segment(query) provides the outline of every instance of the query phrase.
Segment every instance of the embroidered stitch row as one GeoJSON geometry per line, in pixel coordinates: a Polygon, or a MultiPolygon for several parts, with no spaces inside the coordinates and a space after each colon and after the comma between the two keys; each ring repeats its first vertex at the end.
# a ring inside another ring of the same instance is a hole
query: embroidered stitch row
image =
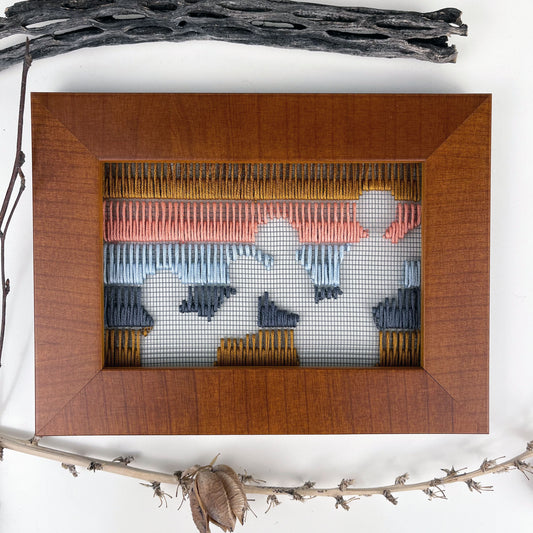
{"type": "Polygon", "coordinates": [[[345,255],[350,249],[350,244],[345,244],[341,245],[305,245],[296,251],[296,261],[303,266],[307,272],[315,286],[315,304],[324,299],[335,298],[342,294],[340,287],[340,268],[345,255]]]}
{"type": "Polygon", "coordinates": [[[372,308],[373,317],[376,327],[380,330],[398,329],[405,330],[413,330],[420,329],[420,293],[418,288],[399,288],[397,299],[390,299],[386,298],[384,302],[380,302],[377,307],[372,308]]]}
{"type": "Polygon", "coordinates": [[[280,309],[274,302],[269,299],[268,291],[258,298],[257,325],[262,328],[292,328],[296,327],[299,320],[299,315],[291,312],[280,309]]]}
{"type": "Polygon", "coordinates": [[[104,169],[104,198],[174,198],[196,200],[212,199],[217,200],[270,200],[279,199],[302,200],[357,200],[362,192],[372,190],[390,191],[398,201],[420,201],[422,167],[420,163],[264,163],[106,163],[104,169]]]}
{"type": "Polygon", "coordinates": [[[216,364],[219,366],[236,365],[282,365],[295,366],[299,365],[299,357],[296,349],[294,346],[294,331],[285,329],[283,330],[260,330],[258,333],[246,335],[245,339],[222,339],[219,347],[217,350],[217,360],[216,364]]]}
{"type": "Polygon", "coordinates": [[[112,244],[104,243],[104,284],[115,284],[142,285],[146,277],[161,270],[171,270],[184,284],[203,284],[230,285],[229,272],[229,264],[240,257],[249,257],[256,260],[269,270],[273,263],[273,257],[263,252],[254,245],[205,244],[182,244],[166,243],[146,244],[132,243],[112,244]]]}
{"type": "Polygon", "coordinates": [[[121,329],[106,329],[104,332],[104,343],[105,365],[114,367],[137,366],[141,366],[140,346],[141,330],[121,329]]]}
{"type": "Polygon", "coordinates": [[[131,201],[117,200],[109,200],[104,203],[104,237],[107,242],[140,241],[205,242],[254,243],[260,225],[279,219],[286,219],[298,233],[300,242],[305,243],[356,243],[368,236],[368,232],[356,221],[356,205],[352,202],[264,202],[260,203],[240,202],[131,201]]]}
{"type": "Polygon", "coordinates": [[[314,299],[315,303],[319,303],[321,301],[325,299],[336,299],[344,292],[337,286],[316,286],[315,284],[314,291],[314,299]]]}
{"type": "Polygon", "coordinates": [[[420,366],[421,341],[421,337],[419,329],[414,331],[379,331],[379,366],[420,366]]]}
{"type": "Polygon", "coordinates": [[[406,234],[417,227],[421,225],[421,205],[413,203],[399,203],[396,207],[396,220],[392,222],[385,232],[383,237],[389,240],[394,244],[398,243],[400,239],[403,239],[406,234]]]}
{"type": "Polygon", "coordinates": [[[421,271],[420,260],[408,260],[404,262],[404,287],[409,288],[420,287],[421,271]]]}
{"type": "Polygon", "coordinates": [[[145,310],[141,303],[141,287],[135,286],[123,286],[109,285],[104,287],[104,328],[151,328],[154,324],[153,319],[145,310]]]}
{"type": "Polygon", "coordinates": [[[182,313],[196,313],[201,317],[207,317],[209,322],[215,314],[221,307],[225,300],[236,293],[236,289],[230,286],[216,285],[196,285],[188,287],[188,298],[182,302],[178,310],[182,313]]]}

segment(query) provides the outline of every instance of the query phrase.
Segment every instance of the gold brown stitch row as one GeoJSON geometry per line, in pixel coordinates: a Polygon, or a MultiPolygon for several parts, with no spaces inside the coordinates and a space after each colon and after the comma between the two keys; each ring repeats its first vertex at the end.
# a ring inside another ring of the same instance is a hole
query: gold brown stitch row
{"type": "Polygon", "coordinates": [[[104,346],[105,366],[112,367],[136,367],[141,366],[140,345],[141,334],[146,335],[148,330],[140,331],[142,330],[116,329],[106,329],[104,332],[104,346]]]}
{"type": "Polygon", "coordinates": [[[421,163],[223,163],[106,163],[104,169],[104,198],[152,198],[202,200],[263,200],[282,199],[305,200],[333,200],[358,199],[362,192],[374,190],[389,190],[398,201],[419,201],[421,194],[421,163]]]}
{"type": "Polygon", "coordinates": [[[294,346],[294,334],[293,330],[260,330],[258,333],[247,335],[245,339],[222,339],[219,347],[217,350],[217,366],[299,366],[299,357],[294,346]]]}
{"type": "Polygon", "coordinates": [[[415,331],[379,331],[379,366],[420,366],[420,330],[415,331]]]}

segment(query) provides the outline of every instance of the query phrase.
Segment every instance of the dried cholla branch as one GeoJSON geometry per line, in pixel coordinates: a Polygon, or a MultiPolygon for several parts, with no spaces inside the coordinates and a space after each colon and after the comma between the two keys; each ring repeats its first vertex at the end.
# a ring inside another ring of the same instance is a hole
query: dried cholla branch
{"type": "Polygon", "coordinates": [[[62,467],[63,468],[69,471],[69,473],[71,473],[73,477],[78,477],[79,474],[78,473],[75,465],[71,464],[62,463],[61,465],[62,467]]]}
{"type": "Polygon", "coordinates": [[[526,449],[528,451],[533,451],[533,441],[529,441],[527,444],[526,449]]]}
{"type": "Polygon", "coordinates": [[[396,478],[394,484],[397,485],[404,485],[409,478],[409,474],[408,473],[404,473],[396,478]]]}
{"type": "MultiPolygon", "coordinates": [[[[161,41],[180,42],[192,40],[206,40],[227,41],[236,43],[333,52],[374,57],[405,57],[441,63],[455,62],[458,50],[447,42],[450,35],[467,36],[467,26],[461,22],[461,12],[453,7],[427,13],[315,4],[282,0],[196,0],[190,3],[179,0],[118,0],[102,2],[98,0],[30,0],[17,3],[6,9],[6,18],[0,18],[0,40],[19,34],[30,36],[35,57],[45,58],[87,47],[161,41]]],[[[0,49],[0,71],[22,60],[24,54],[20,44],[0,49]]]]}

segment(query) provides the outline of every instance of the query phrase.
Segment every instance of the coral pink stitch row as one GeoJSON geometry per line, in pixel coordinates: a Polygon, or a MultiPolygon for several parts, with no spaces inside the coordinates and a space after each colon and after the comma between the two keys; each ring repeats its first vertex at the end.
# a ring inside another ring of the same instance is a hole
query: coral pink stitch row
{"type": "Polygon", "coordinates": [[[397,205],[396,220],[392,222],[385,232],[383,237],[396,244],[410,231],[421,225],[421,205],[414,203],[401,203],[397,205]]]}
{"type": "Polygon", "coordinates": [[[259,225],[278,219],[285,219],[296,229],[301,243],[351,242],[355,243],[368,236],[368,232],[356,221],[356,206],[348,202],[323,203],[313,202],[266,202],[261,204],[246,202],[177,202],[123,201],[111,200],[104,203],[104,237],[107,242],[133,241],[142,242],[157,241],[254,243],[259,225]]]}

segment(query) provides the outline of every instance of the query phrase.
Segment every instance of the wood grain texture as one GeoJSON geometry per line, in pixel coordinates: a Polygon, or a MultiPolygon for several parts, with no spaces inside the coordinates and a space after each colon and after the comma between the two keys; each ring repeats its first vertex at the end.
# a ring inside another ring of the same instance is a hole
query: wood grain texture
{"type": "Polygon", "coordinates": [[[450,432],[452,428],[452,398],[422,369],[338,369],[233,367],[206,369],[105,369],[89,382],[40,432],[47,435],[112,434],[265,434],[394,433],[406,431],[406,419],[409,431],[418,433],[450,432]],[[420,400],[407,404],[412,395],[420,400]]]}
{"type": "Polygon", "coordinates": [[[40,145],[33,155],[33,171],[36,178],[33,182],[35,332],[36,372],[36,428],[41,427],[95,376],[101,370],[102,332],[102,264],[101,225],[101,200],[98,182],[99,162],[73,135],[44,108],[33,100],[32,105],[33,143],[40,145]],[[69,163],[64,165],[56,165],[58,160],[69,163]]]}
{"type": "Polygon", "coordinates": [[[484,432],[488,431],[488,271],[490,156],[490,98],[486,95],[161,95],[33,94],[36,357],[36,433],[40,435],[113,434],[418,433],[484,432]],[[424,161],[423,214],[423,368],[244,368],[104,369],[102,361],[102,201],[99,171],[101,161],[146,159],[188,161],[424,161]]]}
{"type": "Polygon", "coordinates": [[[490,142],[491,102],[488,96],[483,103],[466,119],[426,161],[422,203],[423,251],[424,306],[423,315],[425,368],[439,384],[445,388],[456,401],[454,419],[464,433],[488,431],[489,299],[490,221],[490,142]],[[459,310],[459,316],[451,310],[459,310]]]}
{"type": "Polygon", "coordinates": [[[483,102],[483,95],[390,95],[298,94],[159,94],[84,94],[38,93],[34,96],[77,137],[88,149],[102,160],[144,160],[280,162],[293,161],[423,161],[483,102]]]}

